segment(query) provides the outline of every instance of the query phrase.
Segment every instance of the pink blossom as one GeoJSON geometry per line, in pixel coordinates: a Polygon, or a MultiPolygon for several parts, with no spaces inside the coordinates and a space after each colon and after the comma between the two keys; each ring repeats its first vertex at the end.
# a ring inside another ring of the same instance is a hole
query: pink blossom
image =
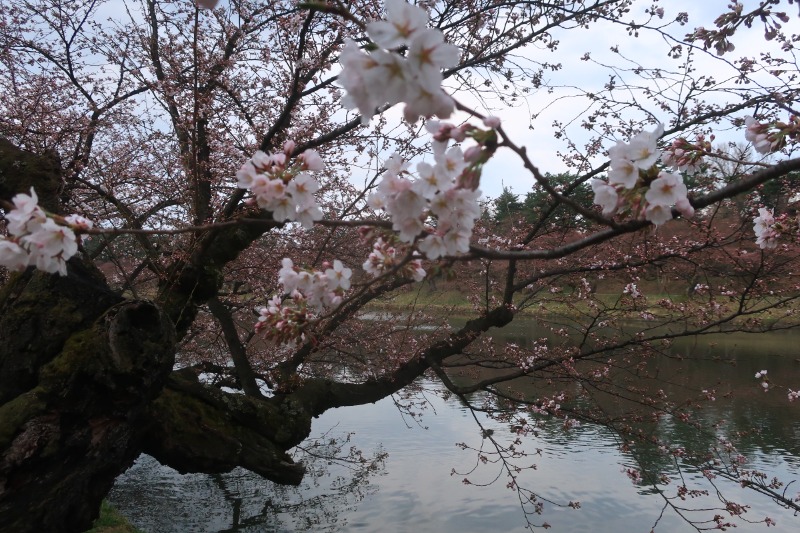
{"type": "Polygon", "coordinates": [[[650,187],[645,195],[645,199],[651,204],[659,204],[665,206],[669,206],[673,205],[682,199],[686,199],[687,189],[681,176],[677,174],[661,171],[658,176],[650,185],[650,187]]]}
{"type": "Polygon", "coordinates": [[[775,220],[772,211],[765,208],[759,208],[759,216],[754,219],[754,224],[753,228],[756,236],[756,242],[761,249],[772,249],[777,247],[777,241],[780,234],[775,227],[775,220]]]}
{"type": "Polygon", "coordinates": [[[23,270],[28,266],[29,260],[29,256],[26,250],[19,246],[16,242],[0,237],[0,265],[1,265],[12,270],[23,270]]]}
{"type": "Polygon", "coordinates": [[[302,161],[304,170],[315,171],[319,171],[324,170],[324,163],[318,152],[312,149],[307,149],[301,155],[297,157],[302,161]]]}
{"type": "Polygon", "coordinates": [[[387,20],[381,20],[372,22],[367,25],[367,31],[371,39],[378,45],[387,49],[391,49],[408,44],[409,40],[427,27],[428,15],[426,11],[415,6],[409,4],[404,0],[384,0],[387,14],[387,20]]]}
{"type": "Polygon", "coordinates": [[[16,195],[11,199],[15,207],[5,215],[8,230],[11,235],[20,236],[32,232],[48,218],[45,213],[38,205],[38,198],[33,188],[30,188],[30,196],[22,193],[16,195]]]}
{"type": "Polygon", "coordinates": [[[745,135],[746,140],[752,143],[755,150],[761,154],[767,154],[773,151],[774,147],[769,135],[768,132],[769,127],[758,122],[751,116],[747,116],[745,119],[746,128],[745,135]]]}
{"type": "Polygon", "coordinates": [[[626,189],[633,189],[636,185],[639,179],[639,168],[629,158],[612,158],[610,164],[610,169],[608,174],[609,184],[613,186],[620,185],[626,189]]]}
{"type": "Polygon", "coordinates": [[[663,124],[658,124],[652,132],[647,132],[643,131],[632,138],[628,146],[627,154],[637,167],[644,170],[650,168],[658,160],[660,153],[657,148],[657,141],[664,132],[664,128],[663,124]]]}
{"type": "Polygon", "coordinates": [[[298,205],[295,219],[305,228],[310,230],[313,226],[315,221],[323,219],[323,212],[317,203],[312,199],[311,201],[298,205]]]}
{"type": "Polygon", "coordinates": [[[292,179],[286,187],[286,193],[291,196],[293,202],[297,205],[307,205],[315,202],[313,195],[319,188],[319,186],[315,179],[305,172],[301,172],[292,179]]]}
{"type": "Polygon", "coordinates": [[[431,260],[435,260],[439,258],[447,255],[447,248],[441,236],[431,234],[424,238],[417,246],[420,252],[424,253],[427,258],[431,260]]]}
{"type": "Polygon", "coordinates": [[[460,49],[456,46],[445,43],[441,32],[434,30],[424,31],[412,41],[408,53],[408,62],[410,73],[421,86],[430,91],[435,91],[439,89],[442,79],[441,68],[456,66],[460,58],[460,49]]]}
{"type": "Polygon", "coordinates": [[[591,183],[592,188],[594,192],[594,203],[601,206],[603,215],[612,215],[616,212],[618,204],[618,195],[616,189],[603,181],[594,179],[591,183]]]}
{"type": "Polygon", "coordinates": [[[665,223],[673,218],[670,206],[659,204],[648,204],[645,210],[645,219],[651,222],[657,226],[665,223]]]}
{"type": "Polygon", "coordinates": [[[333,291],[334,291],[340,288],[345,291],[349,289],[351,285],[350,279],[352,275],[352,270],[344,266],[340,260],[334,260],[333,267],[326,270],[325,274],[328,279],[328,288],[333,291]]]}
{"type": "Polygon", "coordinates": [[[488,116],[483,119],[483,124],[487,127],[494,129],[500,128],[501,122],[500,117],[492,116],[488,116]]]}

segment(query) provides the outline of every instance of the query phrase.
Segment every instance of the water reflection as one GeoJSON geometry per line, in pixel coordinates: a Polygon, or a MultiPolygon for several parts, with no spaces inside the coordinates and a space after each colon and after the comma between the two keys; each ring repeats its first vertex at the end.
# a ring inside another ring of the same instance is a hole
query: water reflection
{"type": "Polygon", "coordinates": [[[370,480],[384,472],[385,453],[379,445],[371,456],[364,456],[351,442],[352,434],[330,431],[317,440],[304,443],[298,454],[309,468],[301,487],[279,486],[241,468],[221,475],[190,474],[182,475],[145,455],[141,456],[132,467],[118,479],[108,498],[131,522],[144,531],[152,533],[195,532],[245,532],[340,531],[347,515],[355,510],[357,504],[378,490],[370,480]]]}
{"type": "MultiPolygon", "coordinates": [[[[526,523],[514,490],[507,489],[505,476],[483,488],[473,485],[487,483],[498,476],[498,467],[488,463],[469,475],[470,486],[463,483],[464,476],[452,473],[470,471],[477,456],[454,445],[461,442],[478,449],[485,440],[470,411],[455,397],[444,399],[438,384],[422,379],[412,397],[428,402],[419,420],[402,415],[392,398],[370,405],[330,411],[315,421],[315,433],[339,427],[354,432],[347,445],[381,454],[380,444],[390,453],[380,468],[358,474],[323,460],[299,489],[280,487],[241,470],[222,476],[191,475],[183,477],[145,457],[119,480],[109,499],[138,526],[149,532],[208,531],[424,531],[451,532],[522,531],[526,523]]],[[[800,335],[728,335],[687,340],[673,345],[673,353],[683,359],[657,359],[658,386],[670,395],[692,397],[702,389],[713,390],[716,401],[705,403],[698,413],[708,431],[699,431],[665,417],[646,427],[655,437],[687,447],[711,447],[719,437],[736,437],[738,450],[749,458],[748,467],[757,468],[786,481],[800,478],[800,406],[788,403],[782,391],[763,392],[753,375],[763,368],[787,385],[800,384],[800,365],[795,358],[800,335]]],[[[682,518],[668,509],[659,520],[666,501],[647,484],[633,484],[620,470],[644,464],[654,471],[677,475],[677,462],[644,446],[623,454],[616,436],[604,428],[586,424],[565,432],[559,422],[543,423],[536,436],[526,436],[523,446],[529,454],[525,466],[536,466],[523,474],[520,482],[555,503],[580,502],[579,510],[548,504],[535,522],[547,522],[558,531],[648,531],[658,521],[658,531],[684,531],[690,528],[682,518]]],[[[716,483],[726,496],[751,506],[745,517],[757,524],[739,521],[737,531],[762,531],[766,515],[776,519],[777,526],[769,531],[797,532],[800,518],[779,508],[767,498],[718,478],[716,483]]],[[[513,441],[511,427],[477,414],[479,422],[501,442],[513,441]]],[[[531,324],[522,324],[509,331],[522,343],[542,336],[531,324]]],[[[679,504],[697,509],[720,503],[714,496],[691,498],[679,504]]],[[[699,471],[682,464],[687,481],[713,490],[699,471]]],[[[709,514],[686,512],[692,519],[709,520],[709,514]]],[[[800,489],[792,484],[786,494],[795,495],[800,489]]],[[[479,394],[471,399],[480,404],[479,394]]]]}

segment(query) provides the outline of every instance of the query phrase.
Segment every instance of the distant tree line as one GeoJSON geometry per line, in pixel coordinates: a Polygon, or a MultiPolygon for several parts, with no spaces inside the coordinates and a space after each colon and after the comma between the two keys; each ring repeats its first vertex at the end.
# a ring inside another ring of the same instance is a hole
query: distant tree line
{"type": "MultiPolygon", "coordinates": [[[[532,224],[547,219],[547,225],[556,226],[566,229],[577,229],[589,227],[588,221],[568,208],[565,204],[558,204],[554,203],[552,196],[539,185],[534,185],[533,189],[525,194],[522,198],[505,185],[501,194],[495,199],[490,201],[491,210],[487,213],[487,217],[497,224],[501,224],[520,219],[532,224]]],[[[549,174],[545,174],[553,187],[566,196],[588,208],[592,206],[593,193],[588,183],[577,182],[577,176],[569,173],[549,174]]]]}

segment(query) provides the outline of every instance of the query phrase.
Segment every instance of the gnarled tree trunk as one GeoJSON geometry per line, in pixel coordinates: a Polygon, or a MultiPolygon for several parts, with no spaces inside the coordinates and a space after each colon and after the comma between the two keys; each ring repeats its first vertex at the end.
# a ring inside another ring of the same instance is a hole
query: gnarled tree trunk
{"type": "MultiPolygon", "coordinates": [[[[311,423],[310,410],[283,397],[269,399],[230,395],[202,384],[188,371],[173,373],[177,339],[173,309],[165,311],[153,302],[126,299],[112,291],[90,260],[72,258],[65,278],[32,270],[14,274],[0,291],[0,531],[27,532],[78,532],[87,529],[97,515],[101,501],[117,478],[144,449],[180,471],[222,472],[241,465],[279,483],[299,484],[304,468],[294,463],[285,452],[308,436],[311,423]]],[[[59,164],[52,157],[32,155],[0,139],[0,197],[6,200],[34,186],[48,210],[58,214],[59,164]]]]}

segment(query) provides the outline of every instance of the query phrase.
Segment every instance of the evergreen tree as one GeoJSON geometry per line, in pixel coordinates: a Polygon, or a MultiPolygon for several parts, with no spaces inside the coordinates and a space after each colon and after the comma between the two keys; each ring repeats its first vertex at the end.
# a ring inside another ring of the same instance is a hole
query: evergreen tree
{"type": "MultiPolygon", "coordinates": [[[[537,185],[534,189],[526,194],[523,204],[523,210],[526,220],[531,223],[538,223],[541,219],[546,217],[549,225],[556,225],[563,228],[582,228],[588,226],[588,221],[563,204],[554,205],[552,197],[542,187],[537,185]]],[[[564,195],[576,201],[584,207],[591,208],[593,201],[593,194],[591,188],[585,183],[576,183],[577,176],[568,173],[548,174],[544,175],[556,189],[564,195]]]]}
{"type": "Polygon", "coordinates": [[[519,201],[519,196],[513,193],[509,188],[504,186],[503,191],[500,196],[493,201],[494,211],[494,218],[495,222],[500,223],[516,214],[523,212],[523,203],[519,201]]]}

